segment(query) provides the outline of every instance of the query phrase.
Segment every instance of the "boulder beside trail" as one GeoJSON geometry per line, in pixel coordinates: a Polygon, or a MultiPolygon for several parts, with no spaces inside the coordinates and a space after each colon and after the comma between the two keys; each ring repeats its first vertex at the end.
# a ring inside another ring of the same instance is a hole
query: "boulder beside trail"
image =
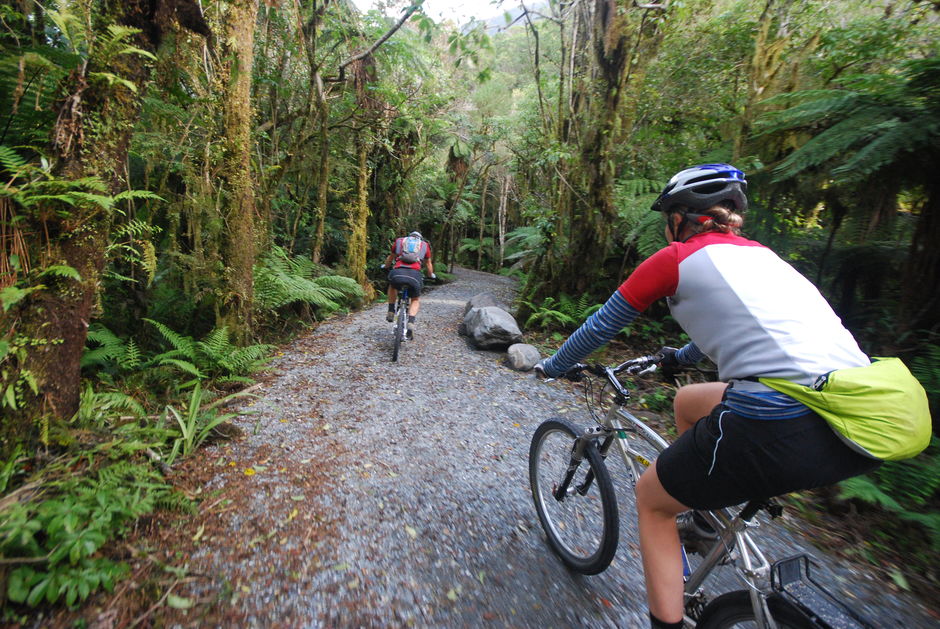
{"type": "Polygon", "coordinates": [[[507,363],[513,369],[519,371],[530,371],[541,358],[541,355],[537,348],[529,344],[521,343],[517,343],[510,346],[507,351],[507,363]]]}
{"type": "Polygon", "coordinates": [[[467,301],[464,310],[464,317],[474,308],[491,307],[497,307],[508,311],[496,298],[492,293],[484,292],[475,295],[467,301]]]}
{"type": "Polygon", "coordinates": [[[495,306],[471,308],[464,317],[464,324],[466,332],[474,346],[479,349],[502,349],[522,341],[522,334],[514,318],[507,311],[495,306]]]}

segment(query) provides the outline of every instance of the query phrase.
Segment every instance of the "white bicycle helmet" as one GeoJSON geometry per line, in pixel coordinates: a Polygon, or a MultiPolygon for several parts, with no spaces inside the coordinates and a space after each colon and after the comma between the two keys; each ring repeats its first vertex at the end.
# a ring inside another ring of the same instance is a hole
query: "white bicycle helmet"
{"type": "Polygon", "coordinates": [[[704,164],[684,169],[673,176],[651,207],[654,212],[669,212],[679,206],[686,208],[693,212],[703,211],[724,201],[730,201],[734,206],[735,211],[739,213],[748,208],[746,195],[747,183],[743,172],[728,164],[704,164]]]}
{"type": "Polygon", "coordinates": [[[413,231],[407,235],[410,237],[416,237],[423,240],[423,238],[420,232],[416,231],[413,231]]]}

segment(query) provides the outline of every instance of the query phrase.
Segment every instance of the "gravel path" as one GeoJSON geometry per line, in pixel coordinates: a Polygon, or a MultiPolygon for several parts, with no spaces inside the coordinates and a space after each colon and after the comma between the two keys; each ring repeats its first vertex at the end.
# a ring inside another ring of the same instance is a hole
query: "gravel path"
{"type": "MultiPolygon", "coordinates": [[[[582,577],[568,572],[546,546],[528,491],[527,453],[532,432],[544,417],[581,411],[581,403],[568,384],[541,382],[503,366],[500,353],[473,351],[457,332],[466,300],[486,290],[510,303],[515,285],[504,277],[458,269],[456,282],[432,289],[422,300],[416,342],[404,344],[398,365],[390,362],[391,326],[384,321],[384,304],[335,320],[296,341],[273,363],[274,373],[238,423],[245,432],[244,440],[207,449],[200,462],[208,480],[197,491],[206,497],[196,549],[189,558],[189,570],[200,578],[180,585],[176,593],[216,601],[227,616],[211,615],[203,621],[244,626],[361,627],[407,626],[428,627],[646,627],[647,611],[631,509],[622,506],[621,546],[611,568],[596,577],[582,577]]],[[[892,593],[892,588],[841,564],[823,576],[831,588],[842,589],[849,583],[861,606],[880,626],[937,627],[925,609],[892,593]]],[[[804,551],[820,555],[774,524],[761,530],[770,557],[777,558],[804,551]]]]}

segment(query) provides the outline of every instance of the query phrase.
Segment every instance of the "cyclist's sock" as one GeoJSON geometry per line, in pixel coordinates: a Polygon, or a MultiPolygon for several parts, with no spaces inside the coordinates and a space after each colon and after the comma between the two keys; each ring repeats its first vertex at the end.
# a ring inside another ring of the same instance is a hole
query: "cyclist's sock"
{"type": "Polygon", "coordinates": [[[388,302],[388,312],[390,312],[394,313],[395,309],[395,304],[394,302],[390,302],[389,304],[388,302]]]}
{"type": "Polygon", "coordinates": [[[414,324],[416,319],[416,316],[408,315],[408,319],[407,320],[409,324],[414,324]]]}
{"type": "Polygon", "coordinates": [[[651,629],[684,629],[684,622],[683,620],[673,623],[668,623],[660,620],[656,617],[650,612],[651,629]]]}

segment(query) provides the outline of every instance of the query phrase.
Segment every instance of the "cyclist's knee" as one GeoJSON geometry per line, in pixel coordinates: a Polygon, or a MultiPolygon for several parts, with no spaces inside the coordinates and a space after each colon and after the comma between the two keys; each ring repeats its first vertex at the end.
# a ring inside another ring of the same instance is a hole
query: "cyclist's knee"
{"type": "Polygon", "coordinates": [[[663,486],[658,476],[655,466],[651,466],[639,479],[636,489],[638,510],[642,513],[655,514],[663,516],[673,516],[689,509],[670,495],[663,486]]]}
{"type": "Polygon", "coordinates": [[[708,415],[716,405],[720,404],[728,383],[718,382],[699,383],[683,386],[678,390],[674,399],[674,415],[679,435],[692,426],[701,418],[708,415]]]}

